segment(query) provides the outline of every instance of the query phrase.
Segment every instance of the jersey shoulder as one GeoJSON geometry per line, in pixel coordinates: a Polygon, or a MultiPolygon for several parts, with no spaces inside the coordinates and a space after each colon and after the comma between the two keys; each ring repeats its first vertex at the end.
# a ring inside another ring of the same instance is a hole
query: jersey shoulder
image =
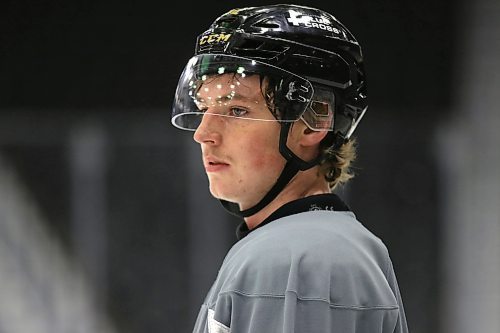
{"type": "Polygon", "coordinates": [[[356,220],[352,213],[341,212],[315,211],[297,214],[277,220],[256,230],[235,245],[228,254],[219,273],[218,281],[220,292],[237,292],[251,296],[268,295],[281,297],[287,292],[295,292],[299,299],[321,300],[335,306],[360,307],[393,306],[398,303],[387,281],[387,270],[391,267],[387,249],[381,241],[356,220]]]}

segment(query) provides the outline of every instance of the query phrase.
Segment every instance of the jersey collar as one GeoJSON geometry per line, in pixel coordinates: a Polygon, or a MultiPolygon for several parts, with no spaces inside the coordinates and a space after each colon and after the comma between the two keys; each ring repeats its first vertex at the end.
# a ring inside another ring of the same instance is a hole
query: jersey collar
{"type": "Polygon", "coordinates": [[[243,222],[237,227],[236,234],[237,239],[240,240],[246,236],[251,232],[271,222],[284,217],[308,211],[317,211],[321,210],[328,211],[350,211],[350,209],[336,194],[319,194],[295,200],[284,205],[279,208],[252,230],[248,229],[247,223],[243,222]]]}

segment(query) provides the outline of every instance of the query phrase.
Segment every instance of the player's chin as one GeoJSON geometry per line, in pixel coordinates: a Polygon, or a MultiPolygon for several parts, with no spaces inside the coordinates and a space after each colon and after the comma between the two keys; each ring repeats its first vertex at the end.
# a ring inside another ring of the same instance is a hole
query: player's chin
{"type": "Polygon", "coordinates": [[[219,182],[211,181],[210,180],[210,184],[209,189],[212,196],[217,199],[222,200],[226,200],[227,195],[225,195],[226,190],[225,192],[224,190],[219,182]]]}
{"type": "Polygon", "coordinates": [[[213,197],[217,199],[222,200],[233,202],[235,202],[238,200],[234,194],[234,188],[231,187],[229,190],[224,186],[223,187],[220,183],[214,184],[214,182],[210,182],[210,192],[213,197]]]}

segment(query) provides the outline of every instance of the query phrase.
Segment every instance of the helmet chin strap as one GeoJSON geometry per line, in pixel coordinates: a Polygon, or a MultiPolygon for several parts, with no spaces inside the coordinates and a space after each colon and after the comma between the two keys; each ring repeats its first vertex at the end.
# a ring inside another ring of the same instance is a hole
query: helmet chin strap
{"type": "Polygon", "coordinates": [[[220,199],[220,201],[223,206],[229,213],[242,218],[252,216],[261,210],[276,198],[291,180],[299,171],[303,171],[311,168],[319,163],[319,156],[311,161],[307,162],[301,159],[297,156],[288,148],[286,144],[289,131],[293,123],[281,123],[279,150],[282,155],[287,161],[287,162],[280,175],[277,181],[264,197],[254,206],[244,210],[240,210],[239,205],[236,203],[220,199]]]}

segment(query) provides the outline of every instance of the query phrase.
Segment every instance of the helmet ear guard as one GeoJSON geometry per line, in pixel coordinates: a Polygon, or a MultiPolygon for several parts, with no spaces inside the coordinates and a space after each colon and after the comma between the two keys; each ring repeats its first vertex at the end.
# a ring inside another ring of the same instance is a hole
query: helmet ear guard
{"type": "Polygon", "coordinates": [[[314,88],[314,94],[311,101],[306,110],[301,117],[302,121],[306,124],[308,128],[314,131],[333,131],[335,122],[334,115],[335,117],[335,96],[332,90],[315,85],[314,88]]]}

